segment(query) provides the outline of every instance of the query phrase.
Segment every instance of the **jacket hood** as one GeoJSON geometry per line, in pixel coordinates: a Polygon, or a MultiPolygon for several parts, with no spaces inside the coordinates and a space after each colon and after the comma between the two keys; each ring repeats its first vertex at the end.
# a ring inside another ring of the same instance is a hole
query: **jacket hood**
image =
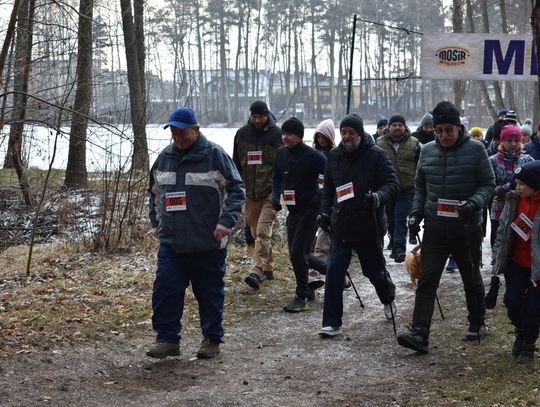
{"type": "Polygon", "coordinates": [[[332,147],[336,146],[335,145],[335,128],[334,123],[331,119],[327,119],[323,121],[322,121],[317,127],[315,134],[320,133],[331,143],[332,147]]]}

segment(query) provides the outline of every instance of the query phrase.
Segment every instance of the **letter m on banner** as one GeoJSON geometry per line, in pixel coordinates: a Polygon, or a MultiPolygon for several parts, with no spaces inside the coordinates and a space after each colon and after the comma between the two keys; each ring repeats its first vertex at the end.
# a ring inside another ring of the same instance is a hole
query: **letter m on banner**
{"type": "Polygon", "coordinates": [[[536,81],[538,68],[534,49],[532,35],[519,35],[472,33],[468,34],[460,33],[435,33],[433,34],[424,34],[422,42],[421,73],[422,78],[444,79],[509,80],[536,81]]]}

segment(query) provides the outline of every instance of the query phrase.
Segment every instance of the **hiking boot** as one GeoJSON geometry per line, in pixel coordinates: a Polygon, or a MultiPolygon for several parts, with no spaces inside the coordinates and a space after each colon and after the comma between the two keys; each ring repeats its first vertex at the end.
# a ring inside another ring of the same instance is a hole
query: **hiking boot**
{"type": "Polygon", "coordinates": [[[384,313],[386,317],[388,320],[392,320],[392,316],[394,316],[394,318],[397,314],[397,307],[394,301],[390,304],[388,304],[384,305],[384,313]]]}
{"type": "Polygon", "coordinates": [[[220,351],[219,347],[220,343],[212,341],[209,337],[205,337],[201,343],[200,347],[197,353],[197,358],[202,359],[211,359],[215,357],[220,351]]]}
{"type": "Polygon", "coordinates": [[[244,282],[252,288],[257,289],[259,288],[261,280],[258,274],[254,273],[250,273],[244,280],[244,282]]]}
{"type": "Polygon", "coordinates": [[[477,340],[479,341],[485,337],[486,333],[486,327],[484,323],[470,323],[469,327],[465,335],[465,340],[469,341],[473,341],[477,340]]]}
{"type": "Polygon", "coordinates": [[[264,271],[259,279],[260,281],[261,282],[269,280],[273,280],[274,278],[273,271],[264,271]]]}
{"type": "Polygon", "coordinates": [[[400,333],[397,337],[398,344],[404,347],[415,351],[421,354],[428,354],[428,341],[426,333],[422,330],[413,328],[409,333],[400,333]]]}
{"type": "Polygon", "coordinates": [[[534,362],[534,355],[535,347],[534,343],[532,344],[523,343],[522,346],[521,350],[517,359],[519,363],[530,363],[534,362]]]}
{"type": "Polygon", "coordinates": [[[331,338],[342,334],[342,330],[338,327],[326,326],[319,330],[319,335],[324,338],[331,338]]]}
{"type": "Polygon", "coordinates": [[[396,255],[395,253],[394,261],[397,263],[403,263],[405,261],[406,255],[405,253],[397,253],[396,255]]]}
{"type": "Polygon", "coordinates": [[[300,312],[307,311],[309,310],[309,306],[305,300],[300,298],[296,297],[292,302],[283,307],[283,310],[287,312],[294,313],[300,312]]]}
{"type": "Polygon", "coordinates": [[[514,342],[512,346],[512,356],[517,358],[520,354],[523,347],[523,339],[521,334],[521,330],[517,329],[516,330],[516,336],[514,342]]]}
{"type": "Polygon", "coordinates": [[[313,280],[309,282],[308,281],[308,285],[309,289],[314,291],[315,290],[321,288],[325,284],[324,280],[320,280],[313,280]]]}
{"type": "Polygon", "coordinates": [[[180,356],[179,347],[179,343],[156,343],[150,348],[146,351],[146,355],[153,358],[161,359],[165,358],[169,356],[180,356]]]}

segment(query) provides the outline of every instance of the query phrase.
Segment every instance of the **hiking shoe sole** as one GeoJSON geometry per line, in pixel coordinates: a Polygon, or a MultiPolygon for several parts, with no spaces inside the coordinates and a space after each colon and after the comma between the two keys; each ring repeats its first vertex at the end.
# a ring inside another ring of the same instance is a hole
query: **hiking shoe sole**
{"type": "Polygon", "coordinates": [[[427,354],[428,352],[428,345],[419,344],[418,342],[411,339],[407,336],[404,336],[398,335],[397,340],[398,344],[403,347],[413,350],[419,353],[420,354],[427,354]]]}

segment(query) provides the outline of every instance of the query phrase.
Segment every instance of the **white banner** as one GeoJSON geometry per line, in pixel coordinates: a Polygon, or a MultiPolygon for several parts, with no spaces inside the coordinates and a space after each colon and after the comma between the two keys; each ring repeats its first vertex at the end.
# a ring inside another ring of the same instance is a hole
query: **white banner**
{"type": "Polygon", "coordinates": [[[470,79],[485,80],[537,81],[537,65],[536,56],[533,50],[533,40],[532,35],[517,35],[474,33],[424,33],[422,40],[421,77],[427,79],[455,79],[466,80],[470,79]]]}

